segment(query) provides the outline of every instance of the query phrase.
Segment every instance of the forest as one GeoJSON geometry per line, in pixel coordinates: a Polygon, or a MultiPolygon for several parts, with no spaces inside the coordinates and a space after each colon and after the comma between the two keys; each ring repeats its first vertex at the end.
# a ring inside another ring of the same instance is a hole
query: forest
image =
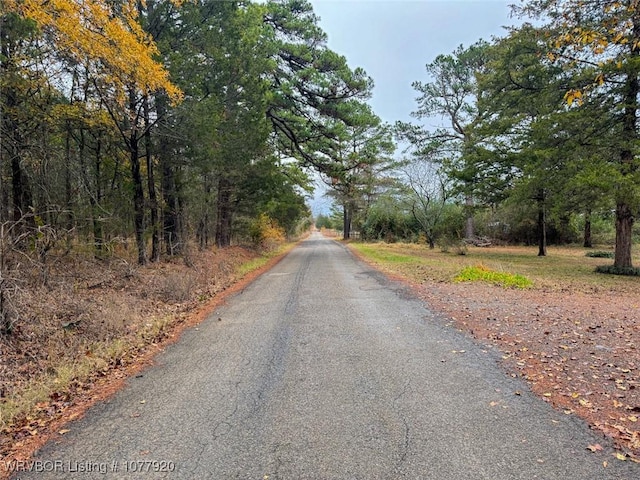
{"type": "Polygon", "coordinates": [[[257,243],[269,236],[293,238],[312,223],[306,201],[317,175],[325,182],[337,215],[315,219],[319,226],[337,227],[347,239],[353,231],[368,239],[420,241],[430,245],[491,241],[536,244],[545,256],[547,243],[615,244],[612,272],[634,273],[631,255],[638,206],[638,94],[640,90],[640,14],[636,0],[521,1],[512,11],[522,22],[499,38],[484,40],[426,60],[426,76],[413,84],[417,95],[414,123],[384,124],[367,103],[375,84],[362,68],[351,68],[343,56],[331,50],[311,4],[305,0],[235,1],[144,1],[6,0],[0,26],[0,211],[3,289],[7,289],[12,267],[5,252],[19,252],[42,263],[50,252],[81,250],[102,259],[123,245],[135,250],[139,265],[183,254],[188,245],[226,247],[234,244],[257,243]],[[423,127],[427,118],[441,119],[441,129],[423,127]]]}

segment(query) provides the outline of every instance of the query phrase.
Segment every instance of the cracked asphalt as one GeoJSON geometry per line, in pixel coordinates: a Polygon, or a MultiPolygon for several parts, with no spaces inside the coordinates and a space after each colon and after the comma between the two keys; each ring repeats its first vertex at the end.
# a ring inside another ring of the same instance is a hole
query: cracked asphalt
{"type": "Polygon", "coordinates": [[[475,342],[439,318],[398,283],[389,280],[356,259],[341,244],[314,234],[274,267],[160,355],[152,368],[129,380],[127,387],[107,402],[93,407],[85,417],[69,425],[70,432],[47,445],[36,454],[31,473],[19,472],[14,478],[114,479],[143,478],[190,479],[337,479],[491,479],[533,479],[632,480],[640,478],[640,465],[614,459],[610,445],[578,419],[553,410],[547,403],[531,394],[525,385],[499,368],[499,353],[475,342]],[[585,447],[600,442],[605,451],[591,454],[585,447]]]}

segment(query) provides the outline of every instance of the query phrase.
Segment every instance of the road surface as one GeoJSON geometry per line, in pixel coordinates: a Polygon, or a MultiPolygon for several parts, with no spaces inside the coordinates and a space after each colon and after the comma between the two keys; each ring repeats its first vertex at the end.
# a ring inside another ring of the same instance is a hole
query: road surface
{"type": "Polygon", "coordinates": [[[45,446],[36,456],[30,472],[19,472],[14,479],[137,479],[141,478],[196,479],[386,480],[391,479],[478,480],[524,479],[639,480],[640,466],[614,459],[610,446],[578,419],[553,410],[548,404],[530,394],[526,386],[499,369],[499,353],[476,343],[438,317],[406,290],[355,259],[343,245],[314,234],[274,267],[160,355],[155,366],[129,381],[127,388],[68,427],[70,432],[45,446]],[[592,454],[586,447],[599,442],[607,451],[592,454]]]}

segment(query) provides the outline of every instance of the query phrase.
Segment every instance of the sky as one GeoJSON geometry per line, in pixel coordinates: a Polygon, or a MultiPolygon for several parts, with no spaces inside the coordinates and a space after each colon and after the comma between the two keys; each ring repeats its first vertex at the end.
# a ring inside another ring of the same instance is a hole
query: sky
{"type": "Polygon", "coordinates": [[[351,68],[362,67],[374,81],[375,85],[370,104],[383,121],[393,123],[397,120],[411,120],[410,113],[416,109],[415,99],[417,95],[411,84],[416,80],[427,81],[425,65],[431,62],[440,54],[450,54],[461,44],[468,46],[482,39],[489,40],[494,36],[504,36],[505,31],[503,27],[517,23],[517,19],[511,18],[508,4],[515,1],[483,0],[309,0],[320,19],[319,25],[328,34],[328,47],[345,56],[351,68]]]}
{"type": "MultiPolygon", "coordinates": [[[[309,0],[320,19],[319,24],[328,36],[328,47],[345,57],[351,68],[362,67],[373,80],[375,85],[370,103],[375,113],[385,122],[393,124],[398,120],[412,121],[411,112],[415,110],[417,93],[411,85],[415,81],[428,81],[425,66],[441,54],[450,54],[460,45],[468,46],[482,39],[489,41],[494,37],[506,35],[504,27],[516,24],[517,18],[511,18],[509,4],[515,1],[485,0],[309,0]]],[[[311,204],[314,214],[327,213],[331,201],[323,197],[323,188],[319,188],[311,204]]],[[[437,126],[438,120],[433,118],[431,126],[437,126]]]]}

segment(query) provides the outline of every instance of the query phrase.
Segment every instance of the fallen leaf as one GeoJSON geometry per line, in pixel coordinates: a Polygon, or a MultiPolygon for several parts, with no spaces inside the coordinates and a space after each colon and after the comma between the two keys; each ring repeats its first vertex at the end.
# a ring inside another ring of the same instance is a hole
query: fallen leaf
{"type": "Polygon", "coordinates": [[[67,429],[63,429],[58,432],[60,433],[58,434],[63,435],[69,432],[71,430],[67,429]]]}
{"type": "Polygon", "coordinates": [[[627,457],[623,454],[619,452],[616,452],[614,456],[619,460],[622,461],[626,461],[627,457]]]}
{"type": "Polygon", "coordinates": [[[589,445],[588,444],[587,449],[593,452],[602,451],[603,449],[603,448],[600,444],[596,444],[594,445],[589,445]]]}

